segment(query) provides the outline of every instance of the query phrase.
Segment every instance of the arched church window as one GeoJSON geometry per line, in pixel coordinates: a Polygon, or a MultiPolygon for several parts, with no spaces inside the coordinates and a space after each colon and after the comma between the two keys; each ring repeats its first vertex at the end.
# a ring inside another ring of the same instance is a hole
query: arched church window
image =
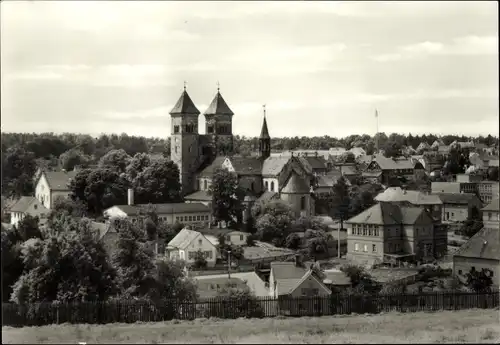
{"type": "Polygon", "coordinates": [[[265,181],[264,183],[266,191],[267,189],[268,191],[269,187],[268,181],[265,181]]]}
{"type": "Polygon", "coordinates": [[[305,210],[306,208],[306,197],[304,196],[302,196],[300,200],[301,208],[301,210],[305,210]]]}
{"type": "Polygon", "coordinates": [[[274,181],[272,181],[270,185],[270,191],[274,192],[274,181]]]}
{"type": "Polygon", "coordinates": [[[204,180],[204,190],[205,190],[209,189],[207,187],[207,180],[204,180]]]}

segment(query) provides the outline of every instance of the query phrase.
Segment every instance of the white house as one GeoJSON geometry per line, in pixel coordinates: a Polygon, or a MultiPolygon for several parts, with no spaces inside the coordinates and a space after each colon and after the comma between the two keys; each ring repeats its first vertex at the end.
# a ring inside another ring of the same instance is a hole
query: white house
{"type": "Polygon", "coordinates": [[[68,172],[64,171],[37,171],[36,177],[35,196],[47,209],[51,209],[54,205],[54,201],[59,197],[66,198],[69,196],[70,192],[69,184],[76,175],[77,171],[72,171],[68,172]]]}
{"type": "Polygon", "coordinates": [[[207,228],[203,229],[196,229],[200,232],[213,244],[217,246],[219,243],[218,237],[222,235],[225,240],[225,244],[240,246],[246,246],[247,239],[251,234],[247,232],[224,228],[207,228]]]}
{"type": "Polygon", "coordinates": [[[17,226],[18,224],[26,215],[30,215],[34,217],[38,217],[43,222],[48,214],[49,210],[37,199],[31,196],[22,196],[10,209],[9,211],[11,215],[11,225],[17,226]]]}
{"type": "Polygon", "coordinates": [[[189,265],[195,263],[196,252],[201,251],[204,255],[208,267],[214,267],[217,259],[217,247],[205,237],[202,233],[184,228],[168,243],[167,248],[169,258],[173,260],[180,259],[178,260],[183,260],[189,265]]]}

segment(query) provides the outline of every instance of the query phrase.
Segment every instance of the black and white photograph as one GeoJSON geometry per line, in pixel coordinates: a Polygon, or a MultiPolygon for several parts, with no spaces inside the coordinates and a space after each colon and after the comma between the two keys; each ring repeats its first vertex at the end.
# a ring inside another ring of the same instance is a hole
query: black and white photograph
{"type": "Polygon", "coordinates": [[[227,344],[500,343],[499,66],[498,1],[35,1],[5,0],[0,2],[1,103],[1,160],[2,342],[8,344],[227,344]]]}

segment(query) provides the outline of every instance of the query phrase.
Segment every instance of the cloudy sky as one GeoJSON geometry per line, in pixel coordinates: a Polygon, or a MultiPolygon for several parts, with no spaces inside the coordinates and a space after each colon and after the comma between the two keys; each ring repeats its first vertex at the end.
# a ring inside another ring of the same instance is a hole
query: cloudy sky
{"type": "MultiPolygon", "coordinates": [[[[378,108],[380,131],[406,133],[498,134],[498,6],[497,2],[273,2],[151,2],[1,1],[1,131],[44,132],[122,133],[167,137],[170,132],[170,110],[182,91],[184,81],[193,100],[201,112],[205,110],[216,92],[216,83],[220,82],[221,93],[234,112],[234,134],[254,136],[259,134],[262,120],[262,105],[267,104],[268,122],[271,136],[373,134],[376,130],[374,111],[378,108]]],[[[200,128],[204,128],[204,118],[200,115],[200,128]]]]}

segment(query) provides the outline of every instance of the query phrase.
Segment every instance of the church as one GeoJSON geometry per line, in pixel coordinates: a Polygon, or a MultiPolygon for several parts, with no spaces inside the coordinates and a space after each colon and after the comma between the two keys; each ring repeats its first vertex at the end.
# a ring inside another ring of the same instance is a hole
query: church
{"type": "Polygon", "coordinates": [[[182,192],[187,202],[197,202],[210,203],[211,197],[207,194],[213,178],[214,172],[218,169],[223,168],[236,174],[240,185],[246,192],[245,203],[250,207],[256,201],[261,200],[282,199],[291,205],[292,209],[297,216],[313,216],[315,208],[314,203],[314,189],[318,180],[316,171],[323,171],[326,163],[322,161],[322,157],[283,156],[271,157],[271,139],[267,125],[265,109],[259,141],[259,151],[257,156],[244,157],[236,155],[233,151],[233,141],[232,122],[234,114],[222,96],[219,87],[214,98],[204,113],[206,125],[204,134],[199,134],[198,119],[200,113],[184,87],[182,94],[171,111],[171,159],[179,166],[182,192]]]}

